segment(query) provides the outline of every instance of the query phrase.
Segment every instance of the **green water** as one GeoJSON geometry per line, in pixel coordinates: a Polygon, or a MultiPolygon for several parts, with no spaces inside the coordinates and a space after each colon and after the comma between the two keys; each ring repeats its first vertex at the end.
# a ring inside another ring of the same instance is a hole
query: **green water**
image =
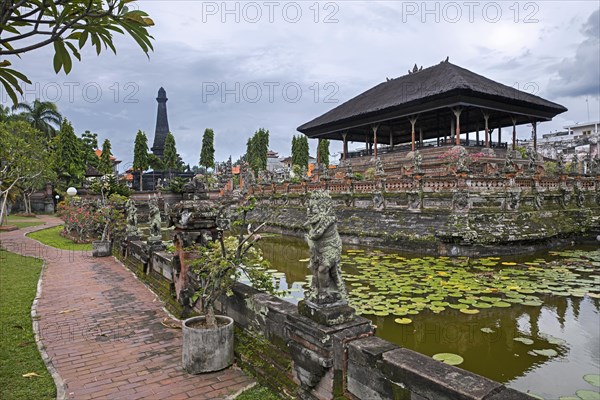
{"type": "MultiPolygon", "coordinates": [[[[418,257],[375,250],[344,248],[342,266],[352,305],[365,317],[373,321],[378,336],[404,347],[432,356],[438,353],[454,353],[465,359],[460,367],[500,382],[521,391],[533,393],[545,399],[558,399],[562,396],[595,396],[600,390],[582,378],[587,374],[600,374],[600,250],[590,247],[573,248],[544,252],[529,256],[475,259],[438,257],[418,257]],[[397,323],[401,319],[408,319],[408,324],[397,323]]],[[[310,272],[307,268],[308,247],[301,239],[268,236],[260,244],[265,256],[277,270],[285,274],[277,275],[281,287],[292,289],[286,300],[296,302],[301,298],[310,272]]]]}

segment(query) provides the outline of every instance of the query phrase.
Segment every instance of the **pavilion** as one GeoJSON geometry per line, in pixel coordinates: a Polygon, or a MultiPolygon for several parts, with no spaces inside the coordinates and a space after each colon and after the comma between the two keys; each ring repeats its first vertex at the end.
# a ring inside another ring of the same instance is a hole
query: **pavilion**
{"type": "Polygon", "coordinates": [[[387,80],[297,128],[301,132],[311,139],[343,140],[342,160],[348,157],[348,141],[364,142],[369,153],[377,158],[378,144],[386,144],[385,152],[394,151],[394,146],[409,143],[412,151],[423,146],[425,140],[434,139],[437,145],[448,144],[490,147],[502,147],[502,128],[512,128],[512,149],[516,149],[516,125],[532,124],[533,148],[537,149],[537,123],[549,120],[568,109],[560,105],[531,94],[494,81],[451,63],[447,59],[436,65],[423,69],[416,66],[404,76],[387,80]],[[498,134],[495,144],[491,135],[494,128],[498,134]],[[475,140],[470,140],[469,133],[475,133],[475,140]],[[480,140],[479,135],[480,129],[484,137],[480,140]],[[467,138],[461,141],[461,134],[467,138]]]}

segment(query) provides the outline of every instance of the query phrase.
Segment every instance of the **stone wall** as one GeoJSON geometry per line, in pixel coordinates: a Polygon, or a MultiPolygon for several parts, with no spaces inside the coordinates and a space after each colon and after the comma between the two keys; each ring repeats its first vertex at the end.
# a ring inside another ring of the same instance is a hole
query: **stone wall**
{"type": "Polygon", "coordinates": [[[596,178],[535,179],[526,177],[506,179],[492,177],[472,179],[458,177],[346,182],[335,182],[288,185],[262,185],[253,192],[258,199],[258,206],[251,216],[257,222],[268,221],[270,231],[299,236],[303,235],[306,205],[309,193],[319,188],[328,189],[336,205],[339,231],[344,243],[383,247],[404,251],[415,251],[430,254],[482,256],[509,250],[514,254],[527,252],[581,238],[595,238],[600,232],[600,181],[596,178]]]}
{"type": "MultiPolygon", "coordinates": [[[[242,284],[234,284],[232,295],[221,298],[217,305],[218,311],[233,318],[236,324],[235,337],[235,352],[237,364],[257,378],[261,384],[269,387],[283,398],[320,399],[354,399],[445,400],[455,399],[468,400],[533,400],[529,395],[507,388],[501,384],[453,366],[447,365],[410,350],[402,348],[372,335],[373,331],[369,321],[361,317],[340,326],[325,327],[299,314],[295,305],[242,284]],[[316,380],[314,387],[306,387],[307,380],[316,380]]],[[[118,256],[138,277],[165,299],[169,297],[178,270],[177,261],[171,254],[164,252],[152,252],[144,242],[133,241],[122,245],[118,256]]],[[[167,303],[170,310],[178,310],[172,299],[167,303]]]]}

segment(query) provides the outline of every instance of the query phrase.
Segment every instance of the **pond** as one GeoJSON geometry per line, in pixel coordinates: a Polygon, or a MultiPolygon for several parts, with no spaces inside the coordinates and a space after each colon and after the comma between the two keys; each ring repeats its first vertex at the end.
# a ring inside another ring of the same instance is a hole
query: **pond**
{"type": "MultiPolygon", "coordinates": [[[[377,335],[396,344],[430,356],[440,353],[453,353],[448,362],[458,363],[460,367],[544,399],[599,399],[600,347],[600,249],[589,247],[572,247],[523,257],[491,257],[478,259],[439,257],[418,257],[373,249],[343,248],[342,267],[351,303],[361,315],[371,320],[377,327],[377,335]]],[[[282,237],[265,237],[261,244],[265,256],[272,264],[275,278],[279,280],[281,287],[291,289],[286,299],[295,303],[303,298],[303,289],[308,283],[308,247],[301,239],[282,237]]]]}

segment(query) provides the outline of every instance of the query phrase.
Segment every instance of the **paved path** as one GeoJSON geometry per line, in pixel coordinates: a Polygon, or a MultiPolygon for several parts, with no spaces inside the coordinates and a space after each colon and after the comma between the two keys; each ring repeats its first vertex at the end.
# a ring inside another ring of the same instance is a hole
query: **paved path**
{"type": "Polygon", "coordinates": [[[167,328],[160,323],[167,315],[156,296],[130,272],[112,257],[92,258],[88,252],[59,250],[41,244],[24,236],[25,233],[62,223],[57,217],[39,216],[46,222],[45,226],[32,227],[0,234],[0,242],[7,250],[44,259],[46,263],[42,279],[42,290],[35,307],[39,318],[38,326],[42,344],[55,371],[57,386],[64,382],[65,397],[69,399],[210,399],[227,397],[252,384],[253,380],[235,367],[220,372],[193,376],[184,372],[181,367],[182,330],[167,328]]]}

